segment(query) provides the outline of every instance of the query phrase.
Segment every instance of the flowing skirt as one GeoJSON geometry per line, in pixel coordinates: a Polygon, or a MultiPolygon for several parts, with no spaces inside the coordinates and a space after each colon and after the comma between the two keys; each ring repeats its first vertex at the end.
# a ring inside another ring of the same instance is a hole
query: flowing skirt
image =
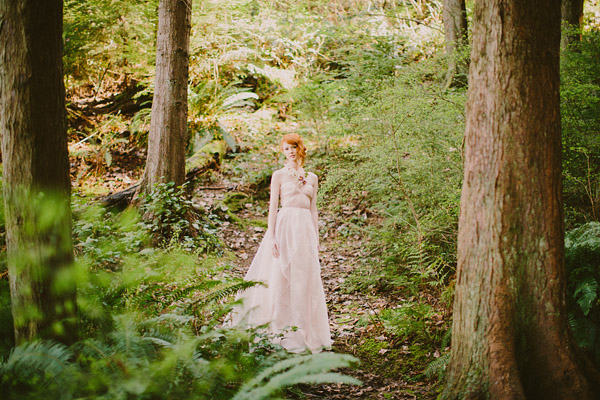
{"type": "Polygon", "coordinates": [[[320,266],[318,254],[318,239],[313,226],[309,209],[292,207],[282,207],[278,213],[276,224],[276,237],[280,255],[276,259],[272,254],[272,240],[270,235],[265,235],[246,275],[245,280],[261,281],[267,286],[256,286],[245,291],[239,297],[243,302],[233,310],[232,321],[235,325],[256,326],[268,324],[268,331],[274,333],[285,332],[280,344],[289,351],[302,351],[306,349],[315,352],[325,348],[330,348],[332,342],[330,332],[324,292],[320,274],[320,266]]]}

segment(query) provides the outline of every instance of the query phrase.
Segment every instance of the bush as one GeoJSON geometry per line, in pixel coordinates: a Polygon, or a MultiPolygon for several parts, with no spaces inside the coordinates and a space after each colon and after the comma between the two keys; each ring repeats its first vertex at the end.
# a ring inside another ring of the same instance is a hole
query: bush
{"type": "MultiPolygon", "coordinates": [[[[99,208],[90,207],[86,212],[78,211],[76,244],[79,255],[75,274],[78,290],[78,313],[81,339],[70,347],[47,341],[26,342],[3,352],[0,362],[0,381],[5,399],[56,399],[89,398],[123,399],[127,398],[150,399],[184,398],[188,399],[270,398],[288,386],[300,383],[334,382],[359,383],[355,379],[331,372],[335,368],[347,367],[356,361],[353,357],[339,354],[291,355],[272,342],[270,336],[256,329],[239,330],[223,323],[233,306],[231,298],[241,291],[255,284],[229,274],[229,267],[205,254],[189,251],[177,244],[163,248],[150,247],[148,231],[136,211],[131,210],[119,215],[110,214],[99,208]]],[[[0,316],[4,318],[5,304],[0,304],[0,316]]],[[[2,294],[9,294],[2,285],[2,294]]]]}
{"type": "Polygon", "coordinates": [[[203,252],[211,252],[219,249],[220,245],[215,229],[216,215],[212,214],[203,215],[194,208],[192,202],[187,198],[184,187],[175,187],[173,182],[158,184],[146,197],[142,206],[142,210],[145,215],[146,227],[153,237],[156,243],[166,246],[177,243],[185,249],[203,252]]]}
{"type": "Polygon", "coordinates": [[[567,305],[569,312],[569,321],[576,340],[580,347],[588,352],[594,360],[596,365],[600,367],[600,222],[591,222],[568,232],[565,239],[566,255],[567,293],[567,305]]]}
{"type": "Polygon", "coordinates": [[[591,220],[598,220],[600,216],[600,134],[600,67],[600,31],[593,30],[584,33],[581,41],[572,44],[561,56],[561,108],[563,143],[564,196],[568,228],[591,220]]]}
{"type": "Polygon", "coordinates": [[[357,203],[365,204],[382,217],[381,224],[370,233],[380,246],[391,276],[412,276],[417,284],[439,284],[454,269],[455,261],[457,225],[462,174],[461,143],[464,125],[465,90],[442,93],[432,76],[438,67],[437,60],[428,60],[413,66],[397,63],[398,73],[387,72],[384,76],[370,76],[371,71],[360,71],[350,76],[345,88],[347,104],[336,111],[329,131],[341,143],[351,143],[336,149],[321,190],[321,197],[339,205],[357,203]]]}
{"type": "Polygon", "coordinates": [[[358,380],[328,371],[347,366],[356,361],[352,356],[328,353],[313,355],[290,356],[274,349],[264,338],[227,329],[213,330],[199,336],[191,335],[181,323],[186,318],[163,318],[136,323],[135,315],[116,316],[115,330],[105,337],[85,339],[70,347],[50,342],[29,342],[14,348],[7,359],[0,361],[0,379],[5,399],[61,399],[82,398],[115,399],[137,398],[164,399],[182,398],[191,399],[268,399],[288,386],[300,383],[339,382],[357,384],[358,380]]]}

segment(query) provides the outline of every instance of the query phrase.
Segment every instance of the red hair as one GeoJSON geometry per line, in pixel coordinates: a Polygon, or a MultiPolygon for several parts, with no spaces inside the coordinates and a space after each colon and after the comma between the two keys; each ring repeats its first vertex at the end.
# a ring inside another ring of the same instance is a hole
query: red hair
{"type": "Polygon", "coordinates": [[[299,134],[294,133],[290,133],[292,134],[287,134],[282,137],[280,144],[282,148],[285,143],[296,146],[297,150],[297,154],[299,161],[300,166],[304,165],[306,154],[306,148],[303,143],[302,139],[299,134]]]}

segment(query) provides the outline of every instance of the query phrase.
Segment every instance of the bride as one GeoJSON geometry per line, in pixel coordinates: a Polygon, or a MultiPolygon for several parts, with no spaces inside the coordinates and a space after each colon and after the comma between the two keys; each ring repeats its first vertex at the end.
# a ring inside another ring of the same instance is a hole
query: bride
{"type": "Polygon", "coordinates": [[[286,134],[281,141],[281,148],[286,160],[284,167],[274,172],[271,179],[268,228],[248,271],[244,280],[262,281],[266,286],[255,286],[242,293],[239,297],[242,301],[242,305],[234,307],[232,319],[235,325],[257,326],[269,324],[268,331],[274,333],[283,333],[280,343],[287,351],[300,352],[307,349],[314,352],[330,348],[332,343],[323,287],[320,275],[320,266],[318,252],[318,224],[316,203],[318,180],[315,174],[303,170],[306,149],[299,134],[286,134]],[[277,210],[281,199],[281,210],[277,210]]]}

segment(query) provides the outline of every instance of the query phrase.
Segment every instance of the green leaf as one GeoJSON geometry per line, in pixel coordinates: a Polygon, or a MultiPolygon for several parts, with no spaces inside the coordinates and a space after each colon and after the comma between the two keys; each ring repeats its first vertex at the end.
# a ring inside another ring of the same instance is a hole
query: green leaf
{"type": "Polygon", "coordinates": [[[587,316],[592,308],[597,297],[598,283],[594,278],[588,278],[579,283],[579,284],[576,288],[574,295],[581,309],[585,316],[587,316]]]}

